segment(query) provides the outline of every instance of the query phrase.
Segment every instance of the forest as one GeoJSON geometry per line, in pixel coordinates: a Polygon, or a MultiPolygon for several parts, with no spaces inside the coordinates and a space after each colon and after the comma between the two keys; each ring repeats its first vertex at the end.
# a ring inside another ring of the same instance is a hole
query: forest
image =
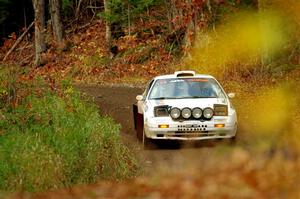
{"type": "Polygon", "coordinates": [[[300,2],[296,0],[21,0],[0,0],[0,194],[0,198],[194,198],[299,198],[300,168],[300,138],[298,122],[300,118],[300,95],[297,91],[300,87],[300,2]],[[176,143],[161,142],[152,150],[144,150],[136,137],[131,109],[137,95],[142,94],[148,82],[158,75],[170,74],[182,70],[192,70],[198,73],[213,75],[223,85],[226,92],[234,92],[236,96],[232,101],[238,116],[238,137],[233,143],[225,140],[176,143]]]}

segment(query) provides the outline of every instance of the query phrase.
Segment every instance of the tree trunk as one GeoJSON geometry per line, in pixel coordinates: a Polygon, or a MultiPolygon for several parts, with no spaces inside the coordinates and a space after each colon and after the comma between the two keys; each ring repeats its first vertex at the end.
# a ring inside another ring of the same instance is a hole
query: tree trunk
{"type": "Polygon", "coordinates": [[[35,15],[35,59],[34,63],[36,66],[40,66],[42,61],[41,55],[46,49],[45,38],[44,34],[45,24],[45,1],[43,0],[33,0],[34,11],[35,15]]]}
{"type": "Polygon", "coordinates": [[[128,1],[127,9],[128,21],[128,34],[130,37],[131,33],[131,28],[130,30],[131,26],[131,23],[130,16],[131,18],[130,13],[130,5],[128,1]]]}
{"type": "Polygon", "coordinates": [[[75,17],[77,22],[78,22],[80,11],[81,6],[82,2],[82,0],[79,0],[76,6],[75,17]]]}
{"type": "MultiPolygon", "coordinates": [[[[189,52],[194,40],[194,36],[195,32],[194,32],[196,24],[194,24],[195,20],[194,22],[193,14],[191,14],[189,21],[186,27],[186,30],[184,40],[184,47],[185,49],[184,54],[190,56],[190,52],[189,52]]],[[[191,10],[194,15],[196,15],[195,10],[192,5],[192,1],[191,0],[187,0],[186,3],[189,9],[187,10],[191,10]]]]}
{"type": "Polygon", "coordinates": [[[168,2],[170,1],[164,0],[164,4],[166,12],[166,14],[168,21],[168,33],[171,33],[172,29],[172,7],[169,5],[173,5],[168,2]]]}
{"type": "MultiPolygon", "coordinates": [[[[111,25],[110,20],[109,22],[106,18],[106,36],[105,34],[106,41],[107,51],[111,56],[110,50],[112,46],[112,38],[111,25]]],[[[106,16],[109,16],[111,14],[111,10],[110,5],[111,1],[109,0],[105,0],[103,1],[104,5],[104,9],[106,16]]]]}
{"type": "MultiPolygon", "coordinates": [[[[260,14],[259,22],[260,26],[260,29],[263,30],[265,26],[266,28],[266,23],[268,23],[262,16],[263,12],[265,12],[265,10],[271,7],[272,3],[272,1],[266,0],[258,0],[258,11],[260,14]]],[[[266,66],[271,62],[271,58],[269,54],[269,51],[267,47],[266,40],[264,39],[262,41],[261,64],[261,69],[260,73],[262,74],[265,69],[266,66]]],[[[269,36],[265,34],[261,36],[264,38],[266,38],[269,36]]],[[[261,32],[264,33],[264,31],[261,32]]]]}
{"type": "Polygon", "coordinates": [[[50,10],[51,16],[51,20],[53,32],[54,37],[56,41],[59,46],[59,48],[63,48],[64,46],[64,42],[62,25],[61,14],[61,0],[50,0],[50,6],[51,12],[50,10]]]}

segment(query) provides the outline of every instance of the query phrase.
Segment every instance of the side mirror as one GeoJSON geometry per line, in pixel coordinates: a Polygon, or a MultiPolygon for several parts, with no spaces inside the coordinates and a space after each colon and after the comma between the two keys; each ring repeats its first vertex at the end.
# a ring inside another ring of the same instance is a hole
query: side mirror
{"type": "Polygon", "coordinates": [[[228,93],[228,97],[231,99],[235,97],[235,93],[228,93]]]}
{"type": "Polygon", "coordinates": [[[142,96],[144,95],[137,95],[136,98],[137,101],[142,101],[144,97],[142,96]]]}

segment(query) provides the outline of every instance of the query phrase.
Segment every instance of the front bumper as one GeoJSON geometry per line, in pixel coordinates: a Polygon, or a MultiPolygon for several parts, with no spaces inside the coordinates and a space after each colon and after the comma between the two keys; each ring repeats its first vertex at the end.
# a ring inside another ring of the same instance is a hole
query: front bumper
{"type": "Polygon", "coordinates": [[[230,116],[222,117],[220,116],[216,117],[216,116],[209,121],[190,120],[180,121],[175,121],[168,117],[155,118],[150,118],[145,120],[145,126],[144,124],[145,133],[146,137],[153,139],[168,140],[202,140],[224,138],[231,138],[235,137],[237,128],[237,122],[234,116],[230,116]],[[168,125],[168,128],[159,128],[158,125],[168,125]],[[215,127],[216,124],[224,124],[224,127],[215,127]]]}

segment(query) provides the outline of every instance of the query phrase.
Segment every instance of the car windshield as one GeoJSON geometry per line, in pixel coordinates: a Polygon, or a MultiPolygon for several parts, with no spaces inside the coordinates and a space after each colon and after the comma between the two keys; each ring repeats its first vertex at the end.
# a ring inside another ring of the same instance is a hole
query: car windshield
{"type": "Polygon", "coordinates": [[[149,99],[175,99],[196,98],[224,98],[224,94],[218,83],[212,78],[175,78],[173,79],[160,79],[156,81],[149,95],[149,99]]]}

